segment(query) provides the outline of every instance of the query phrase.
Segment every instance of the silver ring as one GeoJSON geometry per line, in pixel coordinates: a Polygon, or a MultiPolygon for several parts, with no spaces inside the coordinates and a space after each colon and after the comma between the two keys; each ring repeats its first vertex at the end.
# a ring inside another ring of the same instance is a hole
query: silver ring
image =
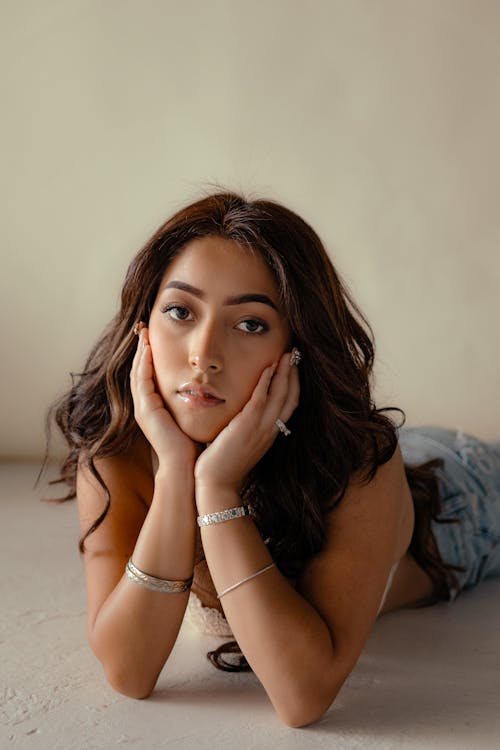
{"type": "Polygon", "coordinates": [[[295,347],[294,347],[292,351],[290,356],[289,361],[290,366],[299,364],[302,356],[300,351],[295,347]]]}
{"type": "Polygon", "coordinates": [[[279,429],[285,436],[290,436],[291,432],[286,426],[281,419],[276,419],[275,423],[279,429]]]}

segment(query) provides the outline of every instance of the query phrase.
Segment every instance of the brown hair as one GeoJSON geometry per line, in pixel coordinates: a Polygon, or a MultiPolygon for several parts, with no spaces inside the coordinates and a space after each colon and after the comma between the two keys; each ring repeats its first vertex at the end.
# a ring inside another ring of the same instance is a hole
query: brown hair
{"type": "MultiPolygon", "coordinates": [[[[135,320],[148,321],[161,279],[167,267],[191,239],[214,235],[235,241],[243,247],[260,253],[273,273],[280,293],[280,301],[293,334],[293,342],[304,355],[299,369],[301,390],[300,403],[288,423],[293,434],[285,442],[278,439],[248,475],[241,497],[253,506],[257,526],[282,574],[294,579],[308,560],[322,549],[325,539],[324,515],[340,502],[354,472],[371,481],[379,467],[391,458],[397,445],[396,426],[384,412],[399,411],[404,423],[404,412],[393,407],[377,408],[372,399],[370,382],[374,358],[373,331],[334,268],[318,235],[299,215],[271,200],[250,200],[231,192],[216,192],[180,210],[158,229],[129,265],[121,297],[121,308],[91,351],[82,373],[73,376],[72,388],[53,408],[54,417],[70,448],[57,481],[67,483],[70,491],[61,501],[74,497],[78,463],[86,463],[103,488],[107,499],[103,511],[78,542],[82,554],[86,537],[103,522],[112,500],[93,460],[120,453],[128,447],[138,431],[128,379],[136,346],[132,330],[135,320]]],[[[436,520],[440,509],[438,486],[434,472],[439,460],[406,469],[417,515],[410,550],[435,583],[436,598],[446,598],[455,578],[452,567],[443,563],[432,535],[431,519],[436,520]]],[[[221,669],[229,666],[212,659],[221,669]]],[[[242,659],[236,669],[246,668],[242,659]]]]}

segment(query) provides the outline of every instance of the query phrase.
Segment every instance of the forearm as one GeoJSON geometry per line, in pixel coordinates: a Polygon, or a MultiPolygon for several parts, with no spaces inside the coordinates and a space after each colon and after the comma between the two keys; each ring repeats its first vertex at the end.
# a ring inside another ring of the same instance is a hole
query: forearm
{"type": "MultiPolygon", "coordinates": [[[[153,591],[132,581],[126,576],[124,559],[124,575],[99,610],[89,636],[92,648],[102,663],[109,681],[117,690],[133,697],[145,697],[151,692],[174,645],[182,622],[190,592],[170,593],[153,591]]],[[[194,498],[194,481],[192,477],[167,476],[156,477],[153,499],[132,554],[132,560],[137,568],[155,577],[173,580],[186,580],[192,575],[194,562],[196,517],[194,498]]]]}
{"type": "MultiPolygon", "coordinates": [[[[300,725],[311,721],[327,709],[345,678],[340,665],[336,665],[331,637],[328,628],[316,611],[274,567],[242,585],[220,598],[224,612],[239,645],[253,670],[262,683],[278,714],[287,724],[300,725]]],[[[202,527],[201,532],[205,555],[217,592],[221,591],[272,562],[271,556],[250,516],[202,527]]],[[[203,514],[240,505],[238,494],[229,492],[221,493],[215,489],[203,488],[196,491],[198,513],[203,514]]]]}

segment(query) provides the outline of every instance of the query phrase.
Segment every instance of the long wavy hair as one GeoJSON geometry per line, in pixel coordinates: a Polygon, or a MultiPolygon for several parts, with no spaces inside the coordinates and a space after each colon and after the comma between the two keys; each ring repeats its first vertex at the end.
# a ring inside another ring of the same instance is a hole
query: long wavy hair
{"type": "MultiPolygon", "coordinates": [[[[113,501],[94,461],[126,451],[138,433],[128,378],[136,348],[133,326],[137,320],[148,322],[164,271],[191,240],[214,235],[234,241],[244,248],[260,253],[274,276],[279,292],[279,300],[292,331],[293,343],[303,354],[299,371],[301,392],[300,403],[290,419],[291,436],[285,441],[277,440],[249,474],[241,492],[242,500],[251,504],[259,530],[281,572],[293,581],[310,558],[320,552],[325,542],[325,517],[342,499],[354,473],[370,482],[379,467],[391,458],[397,446],[396,424],[385,412],[398,411],[404,424],[404,411],[394,407],[377,408],[371,395],[371,378],[374,360],[374,339],[372,329],[331,262],[321,240],[311,227],[294,212],[271,200],[251,200],[230,191],[211,194],[178,211],[160,227],[130,263],[122,290],[120,308],[91,351],[82,373],[74,374],[71,388],[53,407],[47,420],[55,419],[70,448],[55,482],[65,482],[70,490],[59,502],[75,497],[78,464],[87,465],[102,487],[106,498],[102,512],[78,541],[81,554],[85,553],[85,539],[103,522],[113,501]]],[[[441,460],[405,468],[415,504],[416,520],[410,551],[434,581],[435,601],[446,597],[455,583],[454,568],[442,561],[432,533],[431,520],[439,520],[440,503],[438,483],[434,472],[441,460]]],[[[234,641],[208,655],[218,669],[241,670],[250,668],[242,655],[236,665],[224,661],[222,654],[238,649],[234,641]]]]}

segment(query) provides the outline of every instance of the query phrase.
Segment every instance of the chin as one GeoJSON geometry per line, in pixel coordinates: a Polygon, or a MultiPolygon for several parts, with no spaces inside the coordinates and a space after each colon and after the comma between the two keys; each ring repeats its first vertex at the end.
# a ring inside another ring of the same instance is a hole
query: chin
{"type": "Polygon", "coordinates": [[[215,432],[210,432],[198,430],[184,430],[185,434],[192,440],[197,443],[204,444],[206,445],[214,441],[219,434],[220,430],[215,432]]]}
{"type": "Polygon", "coordinates": [[[222,430],[227,426],[228,422],[225,422],[224,424],[211,427],[198,423],[198,424],[192,420],[175,420],[180,428],[189,438],[195,442],[205,444],[213,442],[222,430]]]}

